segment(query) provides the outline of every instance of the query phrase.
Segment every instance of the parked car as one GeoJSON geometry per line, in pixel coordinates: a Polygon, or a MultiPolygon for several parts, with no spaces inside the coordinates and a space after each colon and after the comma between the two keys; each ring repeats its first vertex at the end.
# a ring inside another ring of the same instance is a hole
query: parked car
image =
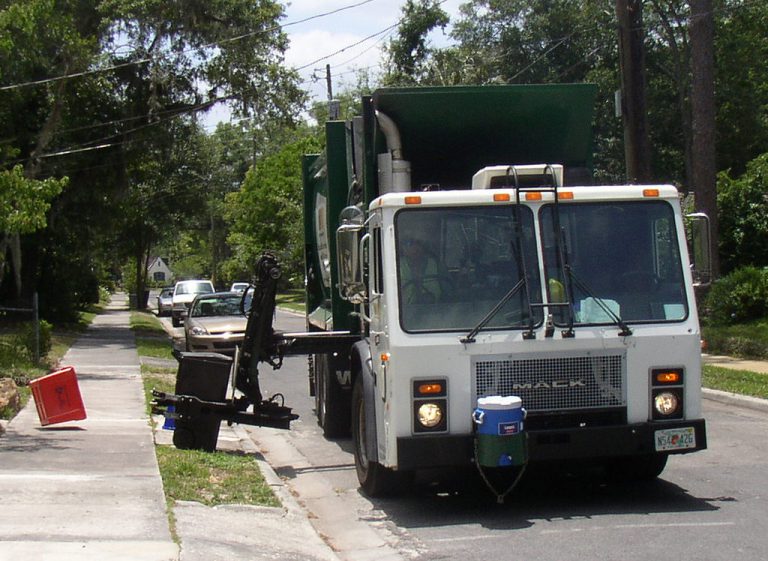
{"type": "Polygon", "coordinates": [[[230,290],[230,291],[234,292],[238,292],[242,293],[243,292],[249,288],[250,284],[246,282],[236,282],[231,285],[230,290]]]}
{"type": "Polygon", "coordinates": [[[163,287],[157,297],[157,310],[158,316],[163,316],[170,315],[172,311],[174,287],[163,287]]]}
{"type": "MultiPolygon", "coordinates": [[[[208,352],[215,352],[228,355],[234,355],[236,346],[240,344],[243,340],[247,322],[247,317],[241,309],[242,293],[236,292],[218,292],[220,293],[200,294],[194,299],[184,326],[187,351],[208,352]]],[[[246,298],[244,309],[248,310],[250,306],[250,293],[246,298]]]]}
{"type": "Polygon", "coordinates": [[[174,288],[172,308],[172,326],[179,327],[186,316],[194,298],[199,294],[205,294],[214,292],[213,284],[208,280],[188,280],[177,282],[174,288]]]}

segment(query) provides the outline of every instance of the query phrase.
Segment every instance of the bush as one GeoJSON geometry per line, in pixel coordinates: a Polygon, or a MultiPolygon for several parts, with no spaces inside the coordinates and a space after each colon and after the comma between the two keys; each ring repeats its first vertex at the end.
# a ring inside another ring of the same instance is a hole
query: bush
{"type": "Polygon", "coordinates": [[[768,270],[749,266],[738,269],[716,281],[713,285],[706,299],[705,306],[708,312],[709,319],[716,325],[729,325],[748,322],[760,318],[768,316],[768,270]]]}
{"type": "Polygon", "coordinates": [[[768,207],[768,152],[748,163],[745,173],[737,178],[731,178],[726,171],[718,175],[717,196],[718,215],[720,222],[720,242],[719,247],[722,271],[727,272],[734,271],[738,268],[750,265],[763,265],[768,263],[768,207]]]}
{"type": "MultiPolygon", "coordinates": [[[[15,337],[15,345],[20,351],[25,353],[30,360],[34,359],[35,354],[36,342],[35,329],[34,322],[25,322],[21,327],[18,334],[15,337]]],[[[39,325],[39,355],[41,358],[46,356],[51,349],[52,345],[52,334],[53,326],[48,322],[44,320],[40,320],[39,325]]]]}

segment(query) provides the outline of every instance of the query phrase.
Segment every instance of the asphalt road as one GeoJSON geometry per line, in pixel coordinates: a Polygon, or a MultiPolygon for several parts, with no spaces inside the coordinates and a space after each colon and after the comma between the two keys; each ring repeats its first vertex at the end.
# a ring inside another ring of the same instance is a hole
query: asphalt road
{"type": "MultiPolygon", "coordinates": [[[[403,497],[372,501],[358,492],[350,440],[328,441],[322,438],[313,413],[314,403],[307,390],[307,364],[305,358],[287,358],[281,370],[260,369],[265,394],[280,392],[301,417],[290,431],[254,428],[247,429],[274,469],[287,481],[296,497],[310,512],[315,526],[343,559],[476,560],[635,560],[666,559],[699,561],[731,559],[763,561],[768,557],[768,533],[765,528],[768,511],[768,443],[768,414],[706,401],[704,409],[708,425],[709,450],[672,458],[660,479],[654,483],[627,485],[609,483],[591,474],[571,475],[564,471],[528,476],[505,504],[499,505],[471,473],[455,485],[443,486],[418,485],[403,497]]],[[[303,330],[303,318],[278,314],[278,328],[291,331],[303,330]]]]}

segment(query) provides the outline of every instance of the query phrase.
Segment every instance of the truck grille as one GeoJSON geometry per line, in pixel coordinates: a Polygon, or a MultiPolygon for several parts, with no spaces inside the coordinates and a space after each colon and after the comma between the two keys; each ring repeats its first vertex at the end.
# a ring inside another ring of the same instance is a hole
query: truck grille
{"type": "Polygon", "coordinates": [[[598,408],[626,407],[624,381],[625,361],[624,354],[612,355],[564,356],[540,358],[524,357],[511,359],[479,358],[474,361],[475,389],[477,398],[492,395],[515,395],[521,397],[524,408],[530,412],[559,411],[598,408]]]}

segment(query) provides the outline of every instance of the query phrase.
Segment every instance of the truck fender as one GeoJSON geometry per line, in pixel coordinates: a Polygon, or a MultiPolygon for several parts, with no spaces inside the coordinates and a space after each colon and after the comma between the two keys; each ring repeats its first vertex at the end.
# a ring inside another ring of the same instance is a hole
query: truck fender
{"type": "Polygon", "coordinates": [[[359,341],[352,346],[351,358],[352,374],[352,382],[354,386],[357,376],[361,377],[363,385],[363,393],[365,401],[366,423],[366,430],[367,456],[372,461],[378,462],[377,429],[375,410],[375,376],[371,366],[372,362],[369,344],[365,341],[359,341]]]}

